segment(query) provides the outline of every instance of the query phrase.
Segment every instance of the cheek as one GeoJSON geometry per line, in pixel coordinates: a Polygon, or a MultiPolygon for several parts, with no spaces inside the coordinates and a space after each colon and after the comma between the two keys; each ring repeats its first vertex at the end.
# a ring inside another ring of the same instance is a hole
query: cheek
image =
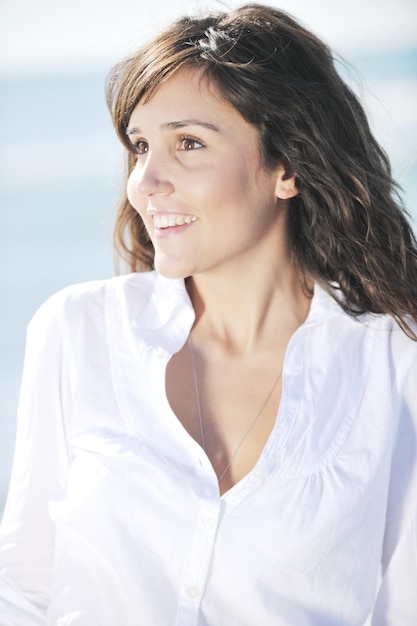
{"type": "Polygon", "coordinates": [[[209,200],[212,207],[222,212],[226,205],[242,203],[246,199],[248,192],[248,183],[249,173],[243,164],[234,162],[234,155],[231,155],[230,159],[224,159],[221,163],[221,167],[217,167],[205,172],[204,175],[199,177],[199,183],[198,187],[194,182],[193,192],[196,197],[209,200]]]}

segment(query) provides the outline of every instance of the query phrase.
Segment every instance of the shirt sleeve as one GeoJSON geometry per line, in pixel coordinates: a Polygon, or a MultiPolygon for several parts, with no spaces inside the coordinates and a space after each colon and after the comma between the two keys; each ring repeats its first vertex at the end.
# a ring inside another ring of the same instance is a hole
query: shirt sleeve
{"type": "Polygon", "coordinates": [[[395,377],[395,396],[394,413],[398,418],[398,426],[392,460],[390,485],[382,563],[382,578],[372,620],[372,626],[414,626],[417,622],[417,342],[409,342],[408,350],[396,368],[395,377]]]}
{"type": "Polygon", "coordinates": [[[48,506],[51,498],[59,498],[65,485],[68,466],[68,454],[65,423],[70,411],[71,383],[70,349],[61,292],[46,302],[37,313],[28,327],[26,350],[18,413],[16,446],[9,492],[0,531],[0,623],[15,626],[32,626],[46,623],[46,613],[49,599],[53,562],[54,528],[48,512],[48,506]]]}

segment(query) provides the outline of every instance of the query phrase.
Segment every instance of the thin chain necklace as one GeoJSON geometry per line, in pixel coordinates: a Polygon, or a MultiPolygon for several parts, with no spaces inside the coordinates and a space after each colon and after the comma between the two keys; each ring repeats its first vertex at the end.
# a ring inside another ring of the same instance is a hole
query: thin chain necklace
{"type": "MultiPolygon", "coordinates": [[[[263,403],[252,422],[240,441],[230,460],[219,476],[218,480],[220,483],[230,469],[239,451],[260,417],[272,395],[281,377],[282,370],[281,368],[274,382],[272,387],[263,403]]],[[[194,347],[191,332],[188,341],[190,349],[196,398],[199,423],[202,446],[205,452],[207,453],[204,429],[203,417],[201,408],[197,373],[195,361],[194,347]]]]}

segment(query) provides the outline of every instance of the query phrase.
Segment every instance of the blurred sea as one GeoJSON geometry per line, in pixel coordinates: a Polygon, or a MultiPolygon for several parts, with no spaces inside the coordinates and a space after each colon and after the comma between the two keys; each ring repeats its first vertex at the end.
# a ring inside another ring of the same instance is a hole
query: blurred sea
{"type": "MultiPolygon", "coordinates": [[[[16,410],[23,359],[26,326],[34,312],[49,295],[68,284],[93,279],[110,277],[114,274],[111,246],[111,229],[115,202],[120,186],[123,170],[121,151],[115,138],[104,100],[105,71],[93,75],[0,79],[0,291],[1,295],[0,326],[0,515],[3,508],[13,455],[16,410]]],[[[417,49],[406,52],[349,58],[350,63],[358,70],[361,81],[357,90],[365,97],[376,134],[392,158],[395,175],[404,189],[407,203],[413,216],[417,217],[417,49]]]]}

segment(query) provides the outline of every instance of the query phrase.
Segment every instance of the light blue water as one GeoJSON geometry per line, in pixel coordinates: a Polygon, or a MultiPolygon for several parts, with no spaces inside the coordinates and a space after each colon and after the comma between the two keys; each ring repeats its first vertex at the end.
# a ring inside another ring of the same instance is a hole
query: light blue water
{"type": "Polygon", "coordinates": [[[118,153],[103,97],[104,76],[68,77],[61,79],[37,79],[0,82],[0,390],[0,510],[2,510],[8,481],[14,442],[16,409],[22,366],[26,325],[36,309],[49,295],[65,285],[86,280],[111,276],[113,272],[110,241],[111,217],[117,191],[118,153]]]}
{"type": "MultiPolygon", "coordinates": [[[[105,72],[92,76],[74,76],[0,81],[0,400],[0,512],[3,506],[11,465],[15,431],[15,417],[22,366],[26,325],[36,309],[51,293],[71,283],[111,276],[113,272],[110,239],[112,216],[121,171],[119,150],[104,103],[103,88],[105,72]]],[[[417,214],[417,120],[412,114],[417,102],[405,102],[401,95],[399,106],[407,105],[400,117],[383,123],[394,161],[394,171],[405,189],[412,212],[417,214]]],[[[373,90],[395,95],[401,85],[408,84],[405,94],[417,95],[417,51],[399,54],[357,58],[353,61],[373,90]]]]}

